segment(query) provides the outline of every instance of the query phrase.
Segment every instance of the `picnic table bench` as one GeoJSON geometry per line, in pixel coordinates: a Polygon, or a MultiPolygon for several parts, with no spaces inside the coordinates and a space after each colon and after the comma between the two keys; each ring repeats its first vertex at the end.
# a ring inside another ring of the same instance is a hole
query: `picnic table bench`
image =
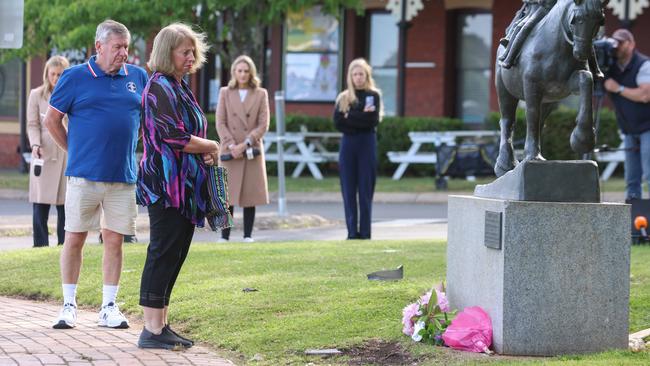
{"type": "MultiPolygon", "coordinates": [[[[294,162],[298,163],[292,174],[293,179],[299,177],[303,170],[307,167],[314,178],[320,180],[324,179],[317,163],[334,162],[338,161],[338,151],[328,151],[327,146],[328,142],[338,140],[343,136],[338,132],[316,132],[302,131],[300,132],[286,132],[283,137],[283,141],[285,149],[283,155],[284,162],[294,162]]],[[[278,135],[273,132],[267,132],[264,137],[265,147],[265,158],[269,161],[278,161],[278,156],[277,151],[278,135]],[[276,145],[276,149],[271,149],[271,145],[276,145]]]]}
{"type": "MultiPolygon", "coordinates": [[[[608,180],[614,172],[619,163],[624,163],[625,159],[624,142],[622,141],[618,148],[614,149],[611,151],[599,151],[595,152],[593,157],[596,161],[600,162],[604,162],[608,163],[605,168],[601,174],[600,179],[604,181],[608,180]]],[[[623,141],[623,136],[621,138],[623,141]]]]}
{"type": "Polygon", "coordinates": [[[399,180],[403,175],[409,164],[436,164],[437,160],[437,150],[441,145],[456,146],[457,139],[466,138],[472,139],[493,138],[499,138],[499,131],[493,130],[463,130],[461,131],[409,132],[408,134],[411,141],[411,145],[408,151],[391,151],[387,152],[388,159],[394,163],[398,163],[399,165],[392,177],[393,180],[399,180]],[[435,147],[433,152],[419,152],[420,148],[425,144],[431,144],[435,147]]]}

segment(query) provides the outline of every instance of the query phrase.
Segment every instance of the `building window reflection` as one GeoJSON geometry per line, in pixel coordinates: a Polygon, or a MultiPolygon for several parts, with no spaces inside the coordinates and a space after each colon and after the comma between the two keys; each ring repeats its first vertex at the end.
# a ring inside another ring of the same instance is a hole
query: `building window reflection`
{"type": "Polygon", "coordinates": [[[339,57],[341,26],[336,17],[322,13],[320,5],[297,12],[291,12],[287,15],[286,26],[284,65],[284,88],[286,92],[286,101],[334,101],[339,89],[339,57]]]}
{"type": "Polygon", "coordinates": [[[20,61],[17,59],[13,59],[0,65],[0,119],[5,118],[12,119],[18,117],[19,106],[20,74],[20,61]]]}
{"type": "Polygon", "coordinates": [[[385,115],[392,116],[396,114],[397,94],[397,77],[398,39],[399,31],[394,17],[389,13],[372,13],[370,16],[370,22],[369,61],[373,69],[373,76],[378,86],[382,91],[384,106],[385,115]]]}
{"type": "Polygon", "coordinates": [[[456,116],[460,118],[466,123],[483,123],[489,111],[490,88],[492,76],[491,68],[492,30],[492,15],[488,13],[460,13],[457,20],[457,49],[456,58],[457,62],[456,109],[456,116]]]}

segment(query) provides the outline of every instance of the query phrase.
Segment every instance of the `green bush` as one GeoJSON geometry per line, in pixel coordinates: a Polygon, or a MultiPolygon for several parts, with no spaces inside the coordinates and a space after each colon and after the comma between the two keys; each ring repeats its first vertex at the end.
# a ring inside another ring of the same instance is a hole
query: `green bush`
{"type": "MultiPolygon", "coordinates": [[[[582,157],[571,150],[569,139],[572,131],[575,126],[575,121],[578,111],[564,107],[561,107],[551,113],[545,122],[542,133],[542,153],[545,158],[549,160],[570,160],[579,159],[582,157]]],[[[602,109],[600,113],[600,125],[598,129],[597,145],[601,145],[605,144],[611,147],[618,147],[620,143],[620,139],[616,121],[615,113],[608,109],[602,109]]],[[[526,131],[525,118],[525,110],[519,109],[517,113],[514,135],[515,148],[523,149],[526,131]]],[[[488,125],[498,130],[500,114],[496,112],[492,112],[488,117],[488,125]]]]}

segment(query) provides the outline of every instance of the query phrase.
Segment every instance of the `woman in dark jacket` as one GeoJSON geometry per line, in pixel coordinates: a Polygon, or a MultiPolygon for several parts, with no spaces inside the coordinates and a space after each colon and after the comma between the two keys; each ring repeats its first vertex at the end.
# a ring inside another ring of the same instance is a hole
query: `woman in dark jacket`
{"type": "Polygon", "coordinates": [[[381,119],[383,112],[380,90],[375,87],[375,83],[372,77],[370,66],[364,59],[360,58],[352,61],[348,68],[347,81],[347,88],[337,96],[334,114],[334,120],[336,128],[343,133],[339,155],[340,180],[345,212],[345,217],[348,233],[347,239],[371,239],[371,225],[372,203],[376,179],[377,165],[377,153],[376,128],[381,119]]]}

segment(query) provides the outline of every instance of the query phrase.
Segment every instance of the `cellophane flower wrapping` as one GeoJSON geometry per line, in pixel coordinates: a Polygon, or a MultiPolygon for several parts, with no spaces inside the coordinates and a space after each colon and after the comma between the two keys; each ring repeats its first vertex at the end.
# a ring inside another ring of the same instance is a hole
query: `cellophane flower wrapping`
{"type": "Polygon", "coordinates": [[[479,306],[464,308],[446,329],[442,336],[445,345],[455,349],[479,353],[483,352],[487,353],[491,353],[490,348],[492,344],[492,336],[493,330],[491,320],[488,314],[479,306]]]}

